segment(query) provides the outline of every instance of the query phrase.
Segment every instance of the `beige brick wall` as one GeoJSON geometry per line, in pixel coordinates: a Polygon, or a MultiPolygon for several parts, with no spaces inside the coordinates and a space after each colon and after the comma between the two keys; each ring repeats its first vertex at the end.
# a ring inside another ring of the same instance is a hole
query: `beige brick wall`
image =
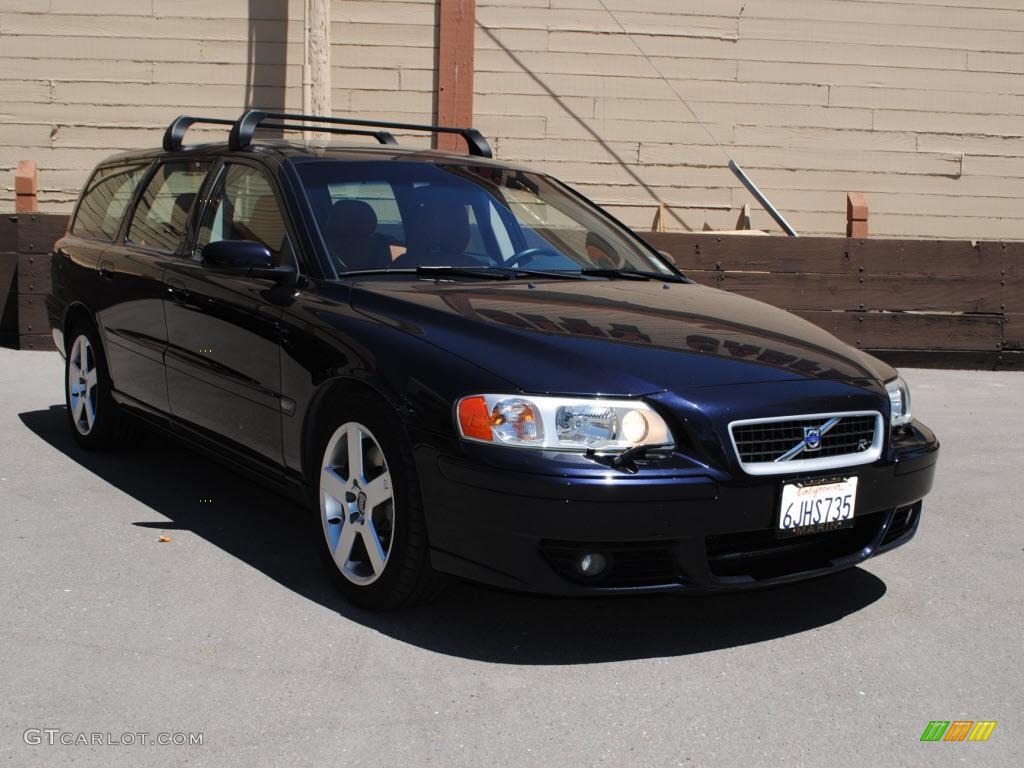
{"type": "MultiPolygon", "coordinates": [[[[864,191],[870,203],[872,235],[1024,239],[1024,0],[604,0],[724,146],[719,150],[595,0],[478,0],[476,123],[491,138],[499,155],[556,173],[636,227],[649,227],[658,201],[670,206],[669,228],[731,227],[749,196],[725,168],[726,153],[741,163],[801,232],[840,234],[845,224],[845,191],[864,191]]],[[[302,0],[0,0],[0,211],[13,209],[13,167],[23,157],[38,160],[43,210],[68,211],[89,167],[115,150],[156,145],[167,122],[180,111],[234,117],[245,104],[301,107],[302,0]]],[[[435,9],[433,0],[333,0],[332,93],[335,111],[420,121],[433,116],[435,9]]],[[[754,203],[754,225],[776,229],[754,203]]]]}
{"type": "MultiPolygon", "coordinates": [[[[1024,0],[604,0],[642,48],[712,130],[715,136],[802,233],[840,234],[845,227],[845,191],[865,191],[871,206],[871,234],[891,236],[1024,239],[1024,0]]],[[[743,203],[752,202],[754,226],[779,231],[726,169],[724,155],[595,0],[478,0],[477,124],[496,139],[499,156],[533,163],[571,181],[633,226],[649,228],[658,201],[671,207],[670,229],[732,228],[743,203]],[[503,115],[511,108],[519,120],[508,124],[503,115]]]]}
{"type": "MultiPolygon", "coordinates": [[[[40,172],[40,209],[55,212],[69,211],[90,169],[102,158],[121,150],[157,146],[168,122],[181,112],[235,118],[246,105],[302,109],[303,0],[0,0],[0,211],[14,210],[14,169],[19,159],[36,159],[40,172]]],[[[336,114],[355,112],[395,119],[429,121],[433,110],[434,4],[432,0],[397,2],[332,1],[332,97],[336,114]]],[[[224,134],[211,130],[206,138],[224,134]]]]}

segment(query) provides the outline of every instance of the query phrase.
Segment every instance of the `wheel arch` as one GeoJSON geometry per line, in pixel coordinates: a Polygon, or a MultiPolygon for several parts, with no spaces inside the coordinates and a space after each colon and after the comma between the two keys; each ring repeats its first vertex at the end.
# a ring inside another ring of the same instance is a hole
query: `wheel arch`
{"type": "Polygon", "coordinates": [[[88,325],[98,332],[98,325],[91,311],[81,301],[76,301],[69,304],[65,310],[61,327],[65,338],[68,339],[69,331],[79,323],[88,325]]]}
{"type": "Polygon", "coordinates": [[[396,419],[400,421],[399,415],[403,408],[400,398],[394,393],[375,383],[352,377],[339,376],[323,382],[318,386],[310,400],[302,425],[301,454],[301,470],[303,478],[311,482],[319,470],[319,459],[316,455],[315,436],[318,415],[343,399],[359,395],[371,398],[396,415],[396,419]]]}

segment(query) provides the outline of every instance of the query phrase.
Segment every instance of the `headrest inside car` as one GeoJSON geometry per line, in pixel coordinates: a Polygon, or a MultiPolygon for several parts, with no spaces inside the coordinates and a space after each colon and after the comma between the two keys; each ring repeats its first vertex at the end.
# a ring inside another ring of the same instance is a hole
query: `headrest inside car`
{"type": "Polygon", "coordinates": [[[330,237],[359,238],[368,237],[375,233],[378,221],[374,210],[368,203],[358,200],[339,200],[332,207],[328,223],[328,233],[330,237]]]}

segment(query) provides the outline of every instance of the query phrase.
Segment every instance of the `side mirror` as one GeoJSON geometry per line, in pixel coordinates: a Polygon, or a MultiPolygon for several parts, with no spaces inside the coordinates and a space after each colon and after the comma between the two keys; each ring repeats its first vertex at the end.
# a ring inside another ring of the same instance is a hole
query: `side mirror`
{"type": "Polygon", "coordinates": [[[291,265],[274,267],[272,253],[264,244],[246,240],[223,240],[210,243],[203,247],[201,254],[203,267],[217,273],[254,277],[282,282],[295,275],[295,269],[291,265]]]}

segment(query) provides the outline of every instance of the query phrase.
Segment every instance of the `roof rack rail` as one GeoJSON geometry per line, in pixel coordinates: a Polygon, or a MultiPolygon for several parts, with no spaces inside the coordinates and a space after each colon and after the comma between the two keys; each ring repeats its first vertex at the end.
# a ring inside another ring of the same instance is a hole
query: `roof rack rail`
{"type": "MultiPolygon", "coordinates": [[[[335,134],[373,136],[380,144],[391,145],[398,145],[397,141],[391,133],[383,130],[379,131],[364,130],[341,128],[317,127],[307,130],[314,130],[318,132],[323,132],[335,134]]],[[[300,130],[303,128],[281,123],[275,123],[261,122],[259,127],[267,129],[290,130],[300,130]]]]}
{"type": "Polygon", "coordinates": [[[162,144],[163,150],[168,152],[180,150],[185,134],[191,125],[198,124],[234,125],[235,121],[224,118],[212,118],[184,115],[180,115],[170,123],[164,134],[162,144]]]}
{"type": "MultiPolygon", "coordinates": [[[[282,121],[298,121],[306,123],[326,123],[330,125],[342,125],[424,132],[456,134],[462,136],[467,143],[471,155],[488,158],[493,156],[490,146],[480,132],[473,128],[465,128],[331,117],[290,113],[278,113],[259,110],[248,110],[233,124],[229,137],[229,145],[232,150],[239,150],[251,144],[256,128],[260,126],[292,130],[311,130],[342,133],[357,133],[378,135],[372,132],[333,129],[298,125],[289,125],[281,122],[269,124],[264,123],[267,119],[282,121]]],[[[394,143],[393,136],[390,142],[386,142],[378,138],[382,143],[394,143]]]]}

